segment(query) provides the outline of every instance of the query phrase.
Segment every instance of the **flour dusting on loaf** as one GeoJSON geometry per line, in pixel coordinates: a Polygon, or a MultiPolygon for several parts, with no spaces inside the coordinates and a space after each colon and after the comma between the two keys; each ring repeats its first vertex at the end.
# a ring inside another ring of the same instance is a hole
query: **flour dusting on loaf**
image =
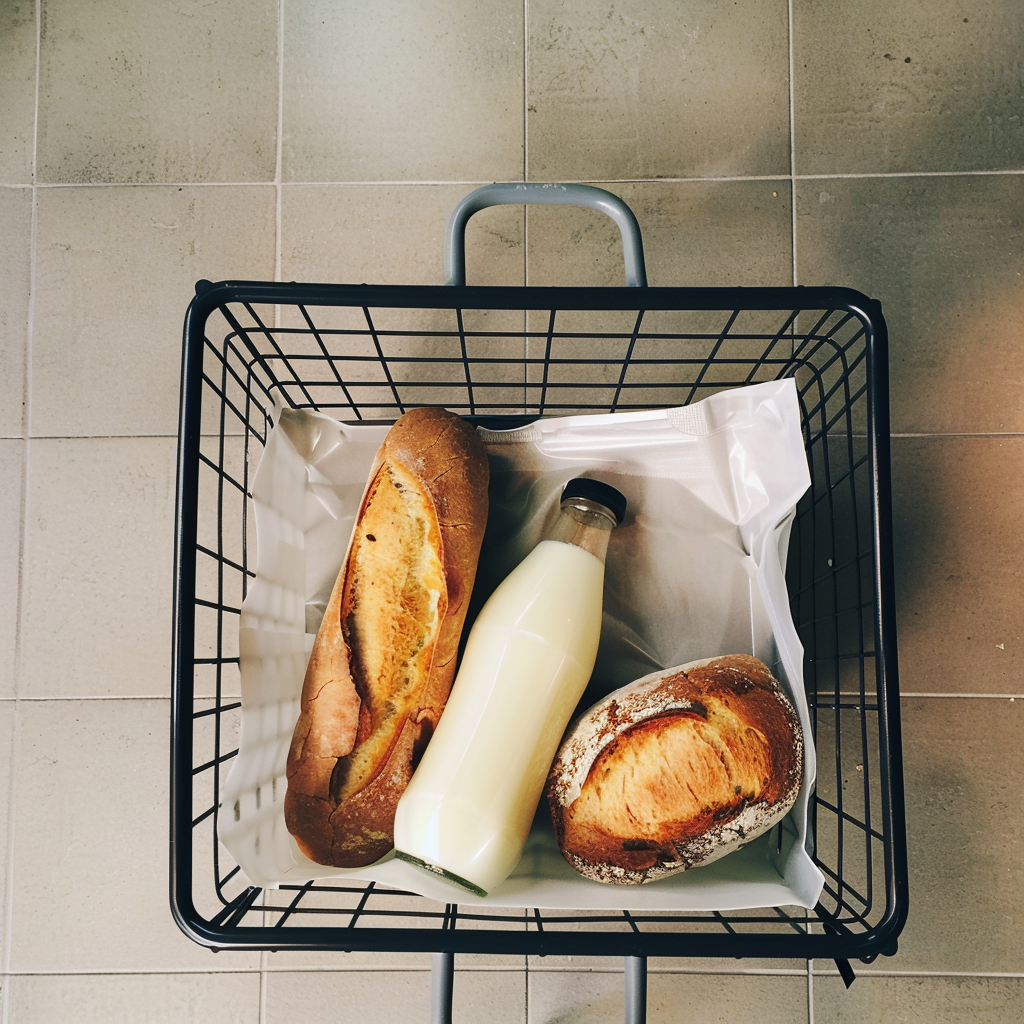
{"type": "Polygon", "coordinates": [[[547,797],[558,844],[567,861],[584,877],[615,884],[640,884],[711,862],[766,832],[782,819],[796,801],[803,771],[803,737],[793,705],[763,662],[748,655],[729,655],[653,673],[605,697],[570,726],[548,776],[547,797]]]}

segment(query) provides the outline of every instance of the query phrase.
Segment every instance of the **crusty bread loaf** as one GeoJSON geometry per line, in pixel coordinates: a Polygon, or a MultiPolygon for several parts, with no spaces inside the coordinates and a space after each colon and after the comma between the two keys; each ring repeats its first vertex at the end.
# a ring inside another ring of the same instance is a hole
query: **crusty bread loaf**
{"type": "Polygon", "coordinates": [[[460,637],[470,597],[487,516],[488,463],[482,442],[469,423],[442,409],[415,409],[402,416],[389,432],[374,461],[346,555],[314,644],[303,685],[300,713],[287,760],[286,824],[303,852],[318,863],[342,867],[358,867],[377,860],[392,848],[394,810],[444,707],[453,680],[460,637]]]}
{"type": "Polygon", "coordinates": [[[568,862],[585,877],[618,885],[644,883],[715,860],[768,830],[789,811],[796,799],[802,777],[803,743],[799,721],[791,703],[762,661],[747,655],[729,655],[651,674],[605,697],[570,726],[548,776],[547,797],[558,844],[568,862]]]}

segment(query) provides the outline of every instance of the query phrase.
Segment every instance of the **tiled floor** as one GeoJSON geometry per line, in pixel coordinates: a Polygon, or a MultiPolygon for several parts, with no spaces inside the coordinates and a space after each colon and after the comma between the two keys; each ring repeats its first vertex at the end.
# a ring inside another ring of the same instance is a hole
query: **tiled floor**
{"type": "MultiPolygon", "coordinates": [[[[632,204],[644,233],[651,284],[845,284],[881,298],[890,325],[896,545],[912,908],[897,956],[861,966],[848,992],[829,963],[652,965],[650,1020],[1014,1022],[1024,1018],[1024,935],[1020,748],[1024,740],[1024,546],[1019,525],[1024,461],[1024,24],[1019,0],[846,0],[460,0],[442,4],[348,0],[104,0],[2,0],[0,10],[0,919],[2,1022],[427,1020],[427,958],[208,953],[183,938],[169,916],[165,880],[171,565],[180,321],[198,277],[440,283],[442,228],[454,203],[479,182],[572,179],[607,185],[632,204]]],[[[473,219],[468,271],[472,283],[616,283],[623,271],[612,228],[584,213],[504,208],[473,219]]],[[[621,973],[565,959],[472,959],[458,960],[455,1019],[539,1023],[622,1019],[621,973]]]]}

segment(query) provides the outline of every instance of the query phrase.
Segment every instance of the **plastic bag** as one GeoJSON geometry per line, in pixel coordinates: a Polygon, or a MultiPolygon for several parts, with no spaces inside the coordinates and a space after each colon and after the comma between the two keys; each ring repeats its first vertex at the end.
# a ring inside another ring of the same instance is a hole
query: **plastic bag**
{"type": "Polygon", "coordinates": [[[309,651],[347,545],[373,457],[387,432],[387,426],[346,426],[319,414],[280,410],[253,482],[258,551],[256,579],[242,608],[240,643],[243,705],[240,749],[224,787],[219,836],[253,882],[263,886],[340,875],[392,885],[439,900],[505,906],[656,910],[728,910],[816,903],[824,881],[808,852],[807,809],[815,772],[810,722],[802,680],[802,650],[790,614],[784,572],[795,504],[810,482],[800,429],[799,407],[793,380],[782,380],[725,391],[692,406],[660,411],[542,419],[514,431],[481,430],[491,464],[490,513],[467,626],[487,595],[542,537],[557,515],[561,486],[573,476],[592,475],[622,490],[629,502],[626,519],[612,535],[607,558],[604,619],[598,663],[580,710],[606,693],[652,671],[723,654],[750,652],[769,664],[794,701],[806,735],[804,780],[796,807],[772,832],[715,863],[642,886],[609,886],[581,879],[560,856],[543,801],[522,860],[509,879],[484,899],[471,895],[392,857],[360,869],[334,869],[312,863],[299,852],[284,825],[285,765],[309,651]]]}

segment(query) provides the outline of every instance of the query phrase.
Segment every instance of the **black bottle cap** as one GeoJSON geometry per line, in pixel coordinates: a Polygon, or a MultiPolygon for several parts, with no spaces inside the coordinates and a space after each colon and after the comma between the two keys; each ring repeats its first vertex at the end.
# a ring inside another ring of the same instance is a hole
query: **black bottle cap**
{"type": "Polygon", "coordinates": [[[561,497],[561,501],[573,498],[582,498],[594,501],[602,505],[612,512],[619,524],[623,521],[627,505],[627,501],[624,495],[615,488],[608,484],[601,481],[587,478],[573,478],[564,486],[561,497]]]}

